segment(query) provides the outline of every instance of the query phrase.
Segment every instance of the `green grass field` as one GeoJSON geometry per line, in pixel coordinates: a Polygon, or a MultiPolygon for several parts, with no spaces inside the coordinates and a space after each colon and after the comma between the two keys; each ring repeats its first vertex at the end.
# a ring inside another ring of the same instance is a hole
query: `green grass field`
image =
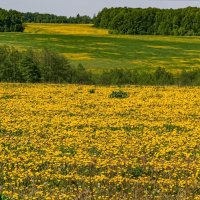
{"type": "Polygon", "coordinates": [[[0,45],[10,45],[22,50],[29,47],[33,47],[37,49],[48,48],[64,55],[69,58],[71,63],[74,64],[82,63],[87,68],[96,71],[116,67],[120,68],[139,69],[151,70],[160,66],[172,71],[173,72],[178,71],[181,69],[189,69],[200,66],[200,37],[185,37],[163,36],[135,36],[109,35],[106,30],[96,29],[89,25],[69,25],[47,24],[26,24],[26,28],[24,33],[0,33],[0,45]]]}

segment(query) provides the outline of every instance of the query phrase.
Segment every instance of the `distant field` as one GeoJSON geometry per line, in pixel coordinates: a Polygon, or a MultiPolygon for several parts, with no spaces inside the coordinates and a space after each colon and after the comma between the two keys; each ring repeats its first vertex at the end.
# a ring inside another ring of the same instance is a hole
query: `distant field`
{"type": "Polygon", "coordinates": [[[164,67],[172,71],[176,71],[182,69],[189,69],[193,67],[200,67],[200,37],[185,37],[163,36],[135,36],[109,35],[107,30],[93,28],[92,25],[69,25],[47,24],[26,24],[25,33],[0,33],[0,45],[12,45],[22,50],[29,47],[33,47],[37,49],[40,49],[45,47],[62,54],[69,58],[72,64],[82,63],[87,69],[91,69],[96,71],[116,67],[134,69],[140,69],[151,70],[159,66],[164,67]]]}

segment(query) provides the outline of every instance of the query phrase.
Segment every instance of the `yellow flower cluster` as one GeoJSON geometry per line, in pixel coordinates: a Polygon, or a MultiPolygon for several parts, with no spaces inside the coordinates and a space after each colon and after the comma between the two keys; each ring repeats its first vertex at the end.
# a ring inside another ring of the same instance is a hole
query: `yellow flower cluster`
{"type": "MultiPolygon", "coordinates": [[[[43,23],[39,24],[35,23],[27,23],[25,26],[25,33],[42,34],[55,34],[74,35],[90,35],[101,36],[108,35],[108,30],[104,29],[101,29],[93,28],[93,24],[53,24],[43,23]]],[[[58,41],[56,37],[54,41],[58,41]]]]}
{"type": "Polygon", "coordinates": [[[116,87],[110,87],[71,85],[25,84],[0,84],[0,187],[4,196],[16,199],[130,199],[200,199],[200,87],[137,87],[133,86],[120,88],[116,87]],[[129,93],[128,99],[108,98],[112,91],[122,90],[129,93]]]}

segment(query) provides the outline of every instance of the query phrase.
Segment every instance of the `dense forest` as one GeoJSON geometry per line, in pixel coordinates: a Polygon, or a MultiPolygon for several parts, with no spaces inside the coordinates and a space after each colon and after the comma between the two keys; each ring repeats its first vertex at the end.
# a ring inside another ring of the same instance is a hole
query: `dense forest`
{"type": "Polygon", "coordinates": [[[8,11],[0,8],[0,32],[22,32],[24,30],[23,23],[23,14],[14,10],[10,10],[8,11]]]}
{"type": "Polygon", "coordinates": [[[23,21],[26,23],[31,23],[29,22],[38,23],[61,23],[78,24],[87,24],[92,23],[92,19],[88,16],[84,15],[85,16],[80,16],[79,14],[75,17],[58,16],[51,14],[46,14],[34,13],[26,12],[28,13],[23,13],[23,21]]]}
{"type": "Polygon", "coordinates": [[[152,72],[139,71],[135,70],[117,69],[106,70],[101,73],[97,74],[93,74],[85,69],[81,63],[77,66],[72,66],[66,58],[58,54],[45,49],[38,51],[31,49],[27,49],[26,51],[20,52],[16,49],[11,47],[3,46],[5,47],[0,47],[0,82],[15,82],[38,83],[66,83],[89,84],[112,85],[126,85],[126,84],[143,85],[200,85],[200,69],[196,69],[189,71],[183,71],[178,74],[173,74],[167,71],[163,68],[158,68],[152,72]]]}
{"type": "Polygon", "coordinates": [[[123,34],[132,34],[153,35],[168,35],[185,36],[189,36],[200,35],[200,8],[191,7],[180,9],[168,9],[148,8],[144,9],[138,8],[128,8],[105,8],[100,12],[98,14],[94,21],[95,27],[105,28],[110,30],[110,33],[123,34]]]}

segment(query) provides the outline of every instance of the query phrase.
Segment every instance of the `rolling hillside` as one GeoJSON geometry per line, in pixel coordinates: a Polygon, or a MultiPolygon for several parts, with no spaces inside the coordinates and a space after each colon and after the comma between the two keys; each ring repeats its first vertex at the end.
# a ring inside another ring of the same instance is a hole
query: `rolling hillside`
{"type": "Polygon", "coordinates": [[[10,45],[22,50],[26,48],[33,47],[37,49],[47,48],[60,53],[69,58],[72,64],[82,63],[87,69],[94,71],[99,71],[110,68],[124,68],[135,69],[150,70],[160,66],[172,71],[173,72],[182,69],[190,69],[193,67],[198,67],[200,64],[199,52],[200,53],[200,37],[186,37],[164,36],[147,36],[109,35],[107,30],[93,28],[92,25],[71,25],[49,24],[26,24],[24,33],[0,33],[0,45],[10,45]]]}

